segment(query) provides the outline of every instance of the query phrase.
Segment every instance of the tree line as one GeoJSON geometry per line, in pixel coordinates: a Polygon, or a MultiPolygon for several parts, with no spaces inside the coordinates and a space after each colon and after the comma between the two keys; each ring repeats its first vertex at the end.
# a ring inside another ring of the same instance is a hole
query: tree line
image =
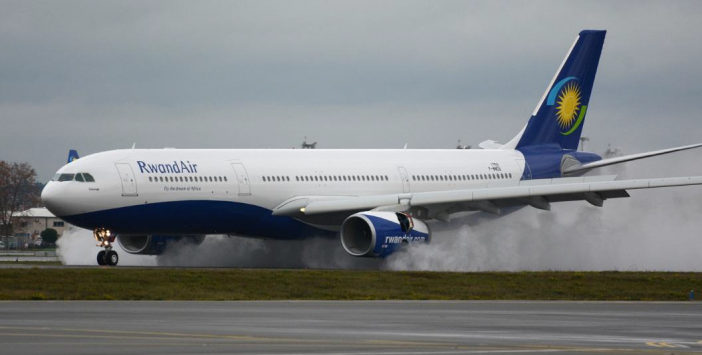
{"type": "Polygon", "coordinates": [[[13,213],[22,211],[32,207],[38,207],[41,203],[40,196],[43,185],[36,181],[36,172],[27,162],[9,162],[0,160],[0,235],[13,235],[12,217],[13,213]]]}

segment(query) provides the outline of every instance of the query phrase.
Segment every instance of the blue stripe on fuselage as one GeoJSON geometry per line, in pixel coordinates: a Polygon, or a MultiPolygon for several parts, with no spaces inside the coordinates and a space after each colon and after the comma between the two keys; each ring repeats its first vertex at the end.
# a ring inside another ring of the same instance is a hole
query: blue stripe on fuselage
{"type": "Polygon", "coordinates": [[[562,177],[561,166],[564,155],[569,155],[576,159],[583,164],[599,160],[602,158],[597,154],[566,149],[562,149],[558,144],[547,144],[547,145],[529,146],[518,148],[525,158],[525,166],[521,180],[556,178],[562,177]]]}
{"type": "Polygon", "coordinates": [[[188,200],[145,204],[98,211],[83,214],[60,217],[70,223],[86,229],[107,228],[117,233],[128,234],[233,234],[284,239],[293,239],[314,236],[331,236],[335,233],[315,228],[290,217],[272,215],[270,210],[254,205],[226,201],[188,200]]]}

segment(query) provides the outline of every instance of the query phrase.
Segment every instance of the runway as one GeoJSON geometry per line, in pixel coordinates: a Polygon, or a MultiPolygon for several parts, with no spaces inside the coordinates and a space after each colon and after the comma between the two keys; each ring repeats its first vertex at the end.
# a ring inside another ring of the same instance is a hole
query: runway
{"type": "Polygon", "coordinates": [[[0,302],[0,354],[200,354],[223,353],[274,354],[526,354],[552,353],[556,354],[621,353],[702,353],[702,303],[547,302],[346,301],[234,302],[109,301],[24,302],[0,302]]]}

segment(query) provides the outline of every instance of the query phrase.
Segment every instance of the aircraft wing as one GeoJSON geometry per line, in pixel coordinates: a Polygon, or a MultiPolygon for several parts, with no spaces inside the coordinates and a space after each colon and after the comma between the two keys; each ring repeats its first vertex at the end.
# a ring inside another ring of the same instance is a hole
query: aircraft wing
{"type": "Polygon", "coordinates": [[[595,168],[611,165],[634,160],[676,152],[695,148],[702,147],[702,143],[689,145],[648,152],[634,154],[611,158],[600,160],[585,164],[572,166],[564,169],[563,174],[577,174],[585,172],[595,168]]]}
{"type": "Polygon", "coordinates": [[[550,202],[585,200],[596,206],[602,206],[603,201],[609,198],[628,197],[627,190],[694,185],[702,185],[702,176],[623,180],[614,180],[615,176],[597,176],[593,177],[573,177],[522,181],[517,185],[497,185],[472,189],[359,196],[329,196],[319,197],[311,196],[293,197],[272,210],[274,215],[303,216],[329,213],[352,212],[367,210],[408,210],[412,208],[425,208],[428,212],[427,218],[436,218],[443,219],[448,214],[461,211],[480,210],[499,214],[501,207],[520,205],[529,205],[542,209],[550,209],[550,202]]]}

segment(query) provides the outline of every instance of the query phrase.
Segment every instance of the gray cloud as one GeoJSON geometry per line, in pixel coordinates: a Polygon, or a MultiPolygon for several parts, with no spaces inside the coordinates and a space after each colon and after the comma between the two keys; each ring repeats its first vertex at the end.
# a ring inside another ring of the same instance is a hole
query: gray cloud
{"type": "Polygon", "coordinates": [[[474,144],[484,139],[508,140],[523,125],[578,31],[583,28],[609,29],[585,131],[593,149],[603,150],[609,142],[637,151],[699,141],[702,133],[699,123],[702,48],[696,19],[701,6],[696,2],[412,2],[341,1],[163,2],[54,2],[3,1],[0,18],[0,107],[2,159],[28,161],[36,167],[43,181],[63,163],[68,148],[77,148],[83,154],[136,144],[140,147],[291,147],[305,135],[320,141],[322,147],[340,148],[385,147],[452,147],[458,138],[474,144]]]}

